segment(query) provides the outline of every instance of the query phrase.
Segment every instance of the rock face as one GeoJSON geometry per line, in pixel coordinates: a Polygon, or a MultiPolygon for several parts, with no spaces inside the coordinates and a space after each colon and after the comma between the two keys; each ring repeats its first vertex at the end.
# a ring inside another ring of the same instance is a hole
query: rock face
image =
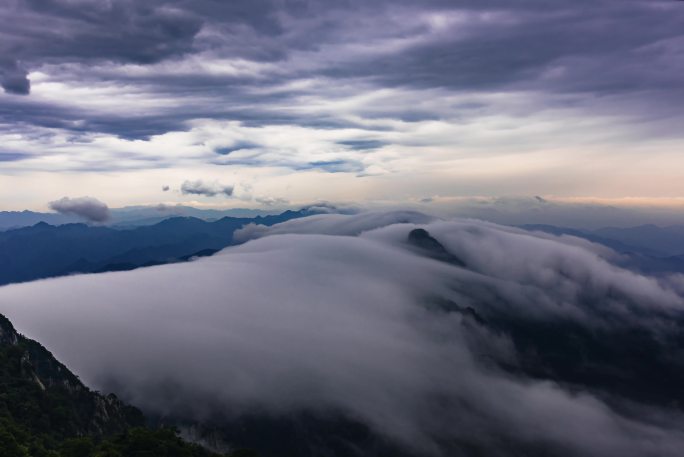
{"type": "Polygon", "coordinates": [[[0,384],[5,387],[0,398],[0,416],[16,423],[33,433],[47,433],[58,439],[80,436],[103,436],[123,432],[131,427],[143,425],[144,419],[142,413],[135,408],[126,405],[113,395],[104,396],[96,392],[91,391],[71,372],[40,344],[17,333],[8,319],[0,314],[0,384]]]}
{"type": "Polygon", "coordinates": [[[429,257],[452,264],[463,267],[467,266],[461,259],[451,253],[425,229],[419,228],[411,231],[408,236],[408,243],[412,246],[421,250],[429,257]]]}
{"type": "Polygon", "coordinates": [[[18,342],[18,335],[11,324],[9,320],[4,316],[0,315],[0,345],[16,345],[18,342]]]}

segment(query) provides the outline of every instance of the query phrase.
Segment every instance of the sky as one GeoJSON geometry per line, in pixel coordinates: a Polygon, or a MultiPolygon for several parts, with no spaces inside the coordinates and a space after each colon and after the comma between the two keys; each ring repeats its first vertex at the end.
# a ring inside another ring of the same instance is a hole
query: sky
{"type": "Polygon", "coordinates": [[[428,209],[464,199],[535,197],[549,201],[630,205],[681,210],[684,175],[684,82],[684,2],[673,0],[427,0],[423,1],[171,0],[4,0],[0,12],[0,210],[48,210],[49,203],[65,198],[93,197],[113,207],[144,204],[181,203],[213,207],[276,207],[324,201],[374,206],[423,205],[428,209]]]}

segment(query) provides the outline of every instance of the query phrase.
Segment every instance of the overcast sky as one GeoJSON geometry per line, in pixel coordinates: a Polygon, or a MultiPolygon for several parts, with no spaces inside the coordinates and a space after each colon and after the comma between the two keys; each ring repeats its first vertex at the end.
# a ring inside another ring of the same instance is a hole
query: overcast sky
{"type": "Polygon", "coordinates": [[[353,202],[427,203],[471,196],[531,196],[605,199],[640,198],[660,204],[681,195],[684,178],[684,2],[669,0],[427,0],[423,1],[163,0],[3,0],[0,13],[0,209],[48,209],[48,203],[64,197],[95,197],[112,206],[180,201],[213,206],[258,206],[327,200],[353,202]]]}

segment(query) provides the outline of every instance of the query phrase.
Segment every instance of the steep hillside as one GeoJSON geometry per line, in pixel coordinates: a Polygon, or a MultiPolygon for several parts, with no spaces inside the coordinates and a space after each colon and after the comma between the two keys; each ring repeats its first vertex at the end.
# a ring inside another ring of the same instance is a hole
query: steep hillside
{"type": "MultiPolygon", "coordinates": [[[[104,395],[90,390],[48,351],[38,343],[17,333],[8,319],[0,314],[0,454],[4,457],[88,457],[103,456],[114,457],[155,456],[210,457],[215,455],[197,445],[189,444],[181,440],[173,429],[161,429],[155,430],[144,428],[145,419],[139,410],[122,402],[113,395],[104,395]]],[[[250,455],[243,451],[240,455],[250,455]]]]}

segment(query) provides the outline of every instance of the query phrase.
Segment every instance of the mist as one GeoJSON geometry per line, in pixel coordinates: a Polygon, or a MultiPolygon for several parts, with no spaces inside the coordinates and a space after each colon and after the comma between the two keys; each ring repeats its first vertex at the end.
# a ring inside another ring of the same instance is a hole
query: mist
{"type": "Polygon", "coordinates": [[[618,253],[575,237],[557,237],[474,220],[442,220],[411,211],[346,215],[325,214],[290,221],[271,227],[249,225],[234,235],[242,243],[208,258],[127,272],[77,276],[0,287],[0,309],[24,334],[41,342],[91,387],[115,392],[147,413],[201,421],[218,416],[233,418],[256,412],[282,417],[303,411],[348,417],[418,455],[471,455],[470,449],[497,457],[517,452],[575,456],[677,456],[684,445],[684,419],[675,399],[679,378],[668,375],[684,366],[680,349],[684,283],[681,276],[647,277],[617,266],[618,253]],[[622,353],[648,342],[649,369],[661,380],[629,375],[642,360],[622,353]],[[415,229],[427,230],[422,243],[410,242],[415,229]],[[582,343],[567,349],[565,335],[582,343]]]}

